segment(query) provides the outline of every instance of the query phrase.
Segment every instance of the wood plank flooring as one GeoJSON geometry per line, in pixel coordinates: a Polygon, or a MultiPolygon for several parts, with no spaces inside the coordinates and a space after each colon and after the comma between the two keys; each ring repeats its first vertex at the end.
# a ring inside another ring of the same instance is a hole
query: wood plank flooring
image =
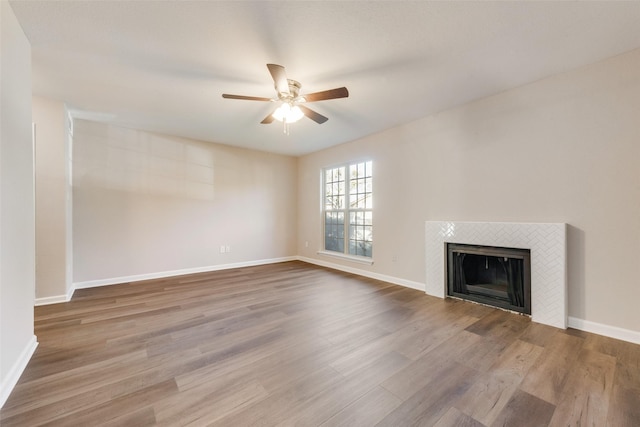
{"type": "Polygon", "coordinates": [[[612,426],[640,426],[640,346],[570,329],[565,331],[531,322],[527,317],[457,300],[441,300],[410,289],[298,262],[283,263],[82,290],[69,303],[35,307],[35,329],[40,345],[0,414],[1,427],[20,426],[323,426],[612,426]]]}

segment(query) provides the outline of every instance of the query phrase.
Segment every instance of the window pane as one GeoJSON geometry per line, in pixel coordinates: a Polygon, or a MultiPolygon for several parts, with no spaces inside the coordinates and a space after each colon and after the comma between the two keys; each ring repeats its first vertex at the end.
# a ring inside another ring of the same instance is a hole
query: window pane
{"type": "Polygon", "coordinates": [[[365,211],[364,214],[364,224],[367,225],[372,225],[372,212],[370,211],[365,211]]]}
{"type": "Polygon", "coordinates": [[[350,229],[349,239],[356,241],[358,240],[358,229],[356,225],[350,225],[349,229],[350,229]]]}
{"type": "Polygon", "coordinates": [[[367,242],[371,242],[372,240],[372,227],[370,226],[363,226],[363,240],[367,242]]]}
{"type": "Polygon", "coordinates": [[[349,254],[351,255],[355,255],[357,254],[357,250],[355,241],[351,240],[349,240],[349,254]]]}
{"type": "Polygon", "coordinates": [[[349,213],[349,253],[353,255],[362,256],[371,256],[372,250],[372,228],[371,224],[372,220],[372,212],[368,211],[358,211],[349,213]]]}
{"type": "Polygon", "coordinates": [[[350,166],[350,208],[365,209],[371,209],[372,205],[371,192],[372,194],[371,161],[350,166]]]}
{"type": "Polygon", "coordinates": [[[334,168],[325,170],[325,181],[324,185],[325,197],[325,210],[330,210],[343,209],[345,202],[345,192],[344,167],[334,168]]]}
{"type": "Polygon", "coordinates": [[[344,252],[344,212],[325,212],[325,250],[344,252]]]}
{"type": "Polygon", "coordinates": [[[333,198],[331,197],[326,197],[325,202],[325,209],[328,210],[332,210],[333,208],[333,198]]]}
{"type": "Polygon", "coordinates": [[[372,257],[372,243],[370,242],[365,242],[364,247],[364,251],[363,256],[370,257],[372,257]]]}

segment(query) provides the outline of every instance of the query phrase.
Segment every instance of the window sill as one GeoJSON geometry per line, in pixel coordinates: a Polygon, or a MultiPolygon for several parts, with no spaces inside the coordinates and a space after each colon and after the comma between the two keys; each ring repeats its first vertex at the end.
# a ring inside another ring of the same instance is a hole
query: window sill
{"type": "Polygon", "coordinates": [[[363,264],[372,265],[374,262],[372,258],[370,258],[359,256],[349,255],[337,252],[320,250],[316,254],[324,255],[345,260],[351,261],[363,264]]]}

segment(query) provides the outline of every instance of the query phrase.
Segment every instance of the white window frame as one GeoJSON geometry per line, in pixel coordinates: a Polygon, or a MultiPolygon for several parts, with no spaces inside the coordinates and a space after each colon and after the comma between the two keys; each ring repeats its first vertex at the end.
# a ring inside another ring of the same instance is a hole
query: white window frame
{"type": "Polygon", "coordinates": [[[364,207],[351,207],[351,183],[352,179],[350,170],[351,166],[365,165],[365,171],[367,168],[370,173],[373,169],[373,162],[370,160],[362,160],[334,165],[322,169],[321,174],[321,194],[322,250],[318,251],[319,254],[353,261],[370,265],[373,264],[373,239],[367,240],[371,242],[371,256],[349,254],[351,221],[352,214],[362,213],[360,220],[369,213],[368,218],[368,222],[360,223],[359,226],[370,226],[372,236],[373,223],[372,219],[373,213],[373,206],[371,198],[373,194],[373,173],[369,174],[365,173],[370,186],[365,198],[364,207]],[[344,206],[336,209],[327,209],[327,171],[336,170],[340,168],[344,168],[344,206]],[[326,224],[328,212],[339,212],[343,213],[342,247],[343,251],[326,249],[327,243],[325,240],[327,235],[326,224]],[[366,197],[369,197],[369,202],[366,201],[366,197]]]}

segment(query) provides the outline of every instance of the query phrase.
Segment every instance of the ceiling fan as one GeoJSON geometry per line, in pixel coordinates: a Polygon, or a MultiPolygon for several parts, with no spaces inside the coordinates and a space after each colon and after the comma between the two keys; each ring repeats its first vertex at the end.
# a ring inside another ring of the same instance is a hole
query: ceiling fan
{"type": "Polygon", "coordinates": [[[349,93],[346,87],[342,87],[324,91],[312,93],[304,95],[300,95],[301,84],[297,81],[293,80],[287,78],[285,70],[283,66],[275,64],[266,64],[274,81],[274,85],[277,93],[277,97],[271,98],[226,94],[222,94],[222,98],[232,99],[274,102],[280,102],[281,104],[275,111],[264,118],[261,123],[266,124],[272,123],[274,120],[283,121],[285,128],[285,133],[288,133],[288,124],[296,121],[305,116],[319,124],[326,122],[328,118],[301,104],[312,102],[348,97],[349,93]]]}

